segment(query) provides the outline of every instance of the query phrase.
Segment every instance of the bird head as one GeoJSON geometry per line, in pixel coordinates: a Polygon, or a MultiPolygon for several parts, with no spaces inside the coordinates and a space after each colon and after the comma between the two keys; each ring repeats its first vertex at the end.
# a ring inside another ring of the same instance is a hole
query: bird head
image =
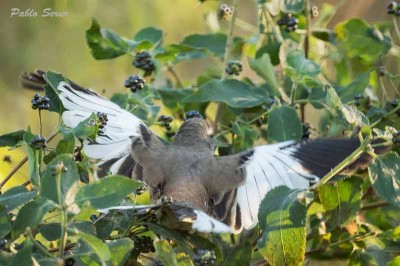
{"type": "Polygon", "coordinates": [[[201,118],[192,118],[186,120],[181,126],[178,131],[174,139],[173,143],[176,145],[192,146],[205,147],[209,149],[213,150],[213,130],[211,126],[207,122],[207,121],[201,118]]]}

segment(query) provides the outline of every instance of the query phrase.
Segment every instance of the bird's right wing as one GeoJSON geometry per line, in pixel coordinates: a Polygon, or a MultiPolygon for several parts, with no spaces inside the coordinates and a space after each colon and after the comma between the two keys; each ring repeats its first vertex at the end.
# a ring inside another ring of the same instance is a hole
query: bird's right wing
{"type": "MultiPolygon", "coordinates": [[[[108,173],[125,175],[131,177],[133,171],[136,165],[130,153],[132,141],[143,138],[142,132],[151,132],[144,123],[138,118],[129,112],[123,109],[116,104],[102,97],[93,91],[77,85],[71,81],[66,82],[62,80],[57,87],[58,95],[63,105],[66,110],[62,114],[62,120],[66,126],[73,128],[93,114],[102,113],[106,115],[108,120],[101,133],[93,140],[87,139],[83,141],[84,152],[88,157],[99,160],[97,174],[100,178],[108,173]]],[[[39,88],[47,83],[44,78],[45,72],[41,71],[33,73],[25,73],[21,76],[23,85],[35,89],[39,88]]]]}

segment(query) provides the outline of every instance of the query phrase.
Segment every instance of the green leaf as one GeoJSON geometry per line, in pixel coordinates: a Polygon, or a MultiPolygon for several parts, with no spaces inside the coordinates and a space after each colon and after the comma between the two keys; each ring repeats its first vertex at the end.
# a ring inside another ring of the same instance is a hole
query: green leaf
{"type": "Polygon", "coordinates": [[[74,160],[72,155],[68,154],[63,154],[58,156],[50,162],[47,166],[42,179],[42,185],[40,190],[41,196],[59,204],[66,202],[71,205],[72,201],[68,196],[73,197],[73,195],[68,195],[70,192],[75,190],[79,184],[79,175],[77,166],[74,160]],[[61,197],[62,203],[59,202],[57,192],[58,191],[57,176],[54,175],[52,168],[56,168],[58,164],[63,164],[66,170],[67,171],[61,171],[60,183],[61,189],[61,197]]]}
{"type": "Polygon", "coordinates": [[[25,131],[24,130],[21,130],[17,131],[5,134],[0,136],[0,147],[14,147],[16,146],[23,141],[23,137],[25,133],[25,131]]]}
{"type": "Polygon", "coordinates": [[[350,84],[349,84],[343,88],[339,89],[337,92],[340,98],[343,103],[347,103],[350,101],[354,100],[354,96],[358,94],[363,94],[364,92],[367,88],[369,84],[370,78],[370,72],[369,72],[358,75],[350,84]]]}
{"type": "Polygon", "coordinates": [[[33,199],[36,195],[37,194],[37,190],[28,191],[24,186],[17,186],[11,188],[3,193],[0,197],[0,204],[4,205],[7,209],[7,211],[10,211],[28,202],[33,199]]]}
{"type": "Polygon", "coordinates": [[[329,214],[330,218],[329,221],[332,228],[345,226],[354,219],[357,213],[361,206],[362,189],[361,188],[363,182],[360,178],[352,177],[353,178],[338,181],[338,182],[331,184],[326,184],[319,187],[319,197],[320,201],[323,206],[325,211],[329,214]]]}
{"type": "Polygon", "coordinates": [[[82,206],[85,202],[89,201],[91,205],[95,208],[105,208],[117,205],[126,197],[137,189],[142,186],[141,182],[134,180],[128,178],[123,176],[109,176],[111,177],[104,178],[88,184],[80,188],[75,198],[75,203],[82,206]]]}
{"type": "Polygon", "coordinates": [[[162,30],[152,27],[147,27],[142,29],[134,35],[134,40],[138,42],[149,41],[153,44],[156,44],[161,43],[163,37],[163,33],[162,30]]]}
{"type": "Polygon", "coordinates": [[[306,243],[306,230],[305,226],[307,210],[306,206],[300,203],[297,197],[301,190],[293,190],[284,186],[279,186],[267,193],[260,205],[258,216],[259,221],[259,225],[263,232],[262,237],[258,244],[259,250],[267,262],[272,265],[301,265],[304,260],[306,243]]]}
{"type": "Polygon", "coordinates": [[[113,266],[124,265],[124,263],[129,256],[131,251],[133,248],[133,243],[131,239],[127,238],[124,238],[113,241],[107,242],[107,245],[110,251],[111,255],[111,259],[109,263],[113,266]]]}
{"type": "Polygon", "coordinates": [[[336,40],[339,45],[346,53],[351,58],[360,59],[367,64],[371,64],[379,60],[382,56],[386,55],[391,47],[391,39],[387,36],[382,34],[377,28],[373,28],[363,20],[359,19],[352,19],[339,23],[335,28],[336,36],[336,40]]]}
{"type": "Polygon", "coordinates": [[[98,118],[96,114],[92,113],[89,117],[84,120],[81,121],[76,127],[72,129],[72,133],[74,134],[76,138],[87,139],[85,138],[95,139],[97,135],[98,129],[98,123],[97,125],[98,118]]]}
{"type": "Polygon", "coordinates": [[[264,54],[268,54],[270,56],[270,60],[272,64],[272,65],[276,66],[280,63],[279,52],[281,46],[281,42],[279,41],[279,37],[277,37],[275,33],[267,33],[269,32],[265,33],[265,38],[263,42],[261,47],[256,51],[255,57],[258,58],[262,57],[264,54]]]}
{"type": "Polygon", "coordinates": [[[329,87],[327,91],[326,98],[326,103],[328,107],[332,107],[332,108],[341,110],[343,107],[343,105],[340,98],[334,89],[335,88],[329,87]]]}
{"type": "Polygon", "coordinates": [[[308,59],[306,59],[303,52],[299,50],[292,50],[287,54],[286,61],[286,67],[285,72],[291,77],[294,82],[301,82],[305,79],[315,78],[320,72],[320,68],[318,64],[308,59]]]}
{"type": "Polygon", "coordinates": [[[74,134],[71,133],[71,132],[67,132],[63,134],[62,138],[58,143],[56,149],[57,154],[73,154],[75,147],[75,141],[74,134]]]}
{"type": "Polygon", "coordinates": [[[31,182],[35,187],[39,186],[39,178],[40,178],[39,174],[40,170],[39,161],[39,154],[40,156],[39,150],[35,149],[30,146],[31,141],[33,140],[35,136],[31,132],[29,128],[28,131],[25,132],[23,136],[24,142],[25,142],[28,155],[29,173],[29,178],[31,182]]]}
{"type": "Polygon", "coordinates": [[[181,103],[185,97],[189,97],[193,92],[193,90],[191,89],[157,89],[156,92],[158,92],[160,95],[162,101],[165,106],[171,109],[177,109],[181,104],[181,103]]]}
{"type": "Polygon", "coordinates": [[[222,265],[225,266],[236,266],[249,265],[252,255],[252,248],[251,244],[247,241],[244,242],[234,247],[234,248],[230,250],[225,259],[222,265]]]}
{"type": "Polygon", "coordinates": [[[399,155],[393,152],[389,152],[373,160],[368,168],[370,180],[375,190],[382,199],[400,208],[400,159],[399,155]]]}
{"type": "Polygon", "coordinates": [[[283,106],[272,110],[268,117],[268,125],[267,129],[268,139],[271,142],[280,142],[289,140],[293,140],[300,141],[302,134],[302,125],[296,111],[293,107],[283,106]]]}
{"type": "Polygon", "coordinates": [[[201,86],[199,90],[185,98],[182,102],[193,102],[197,103],[204,102],[216,101],[223,102],[232,107],[237,108],[244,108],[253,107],[262,104],[266,100],[268,96],[266,92],[260,89],[256,89],[252,87],[246,83],[236,80],[226,80],[222,81],[218,80],[213,80],[208,82],[201,86]]]}
{"type": "Polygon", "coordinates": [[[12,227],[10,221],[10,217],[6,208],[4,205],[0,204],[0,239],[2,239],[10,232],[12,227]]]}
{"type": "Polygon", "coordinates": [[[109,247],[99,239],[96,237],[92,235],[81,232],[77,233],[80,236],[84,243],[86,243],[90,248],[97,256],[103,264],[104,265],[109,265],[108,262],[111,258],[111,253],[109,247]]]}
{"type": "MultiPolygon", "coordinates": [[[[190,35],[185,37],[181,44],[193,47],[207,50],[211,52],[216,56],[223,57],[225,52],[227,38],[225,34],[219,33],[213,34],[196,34],[190,35]]],[[[232,50],[234,55],[241,54],[242,44],[243,46],[243,39],[236,37],[233,40],[233,48],[232,50]]]]}
{"type": "Polygon", "coordinates": [[[62,104],[61,100],[59,99],[58,95],[55,91],[50,85],[46,84],[44,87],[44,88],[46,95],[49,99],[49,111],[51,111],[55,112],[59,114],[63,114],[62,113],[65,109],[62,104]]]}
{"type": "Polygon", "coordinates": [[[174,253],[172,248],[168,242],[167,240],[162,240],[160,241],[159,241],[154,244],[157,254],[159,258],[163,264],[164,265],[172,266],[177,265],[177,262],[175,253],[174,253]]]}
{"type": "Polygon", "coordinates": [[[321,40],[328,42],[330,42],[334,40],[334,35],[331,30],[325,29],[313,29],[312,32],[313,37],[314,37],[321,40]]]}
{"type": "Polygon", "coordinates": [[[20,234],[24,232],[27,227],[35,228],[41,221],[45,214],[50,210],[54,208],[54,204],[49,201],[44,199],[39,198],[35,200],[28,203],[22,207],[17,216],[13,226],[13,236],[16,237],[20,234]]]}
{"type": "Polygon", "coordinates": [[[299,13],[304,10],[305,6],[305,1],[303,0],[283,0],[281,4],[281,8],[283,12],[288,13],[299,13]]]}
{"type": "Polygon", "coordinates": [[[98,60],[105,59],[109,59],[113,58],[129,53],[137,44],[136,42],[130,41],[120,37],[119,35],[112,31],[107,29],[101,28],[100,24],[93,18],[91,27],[86,31],[86,40],[89,47],[91,51],[93,57],[98,60]]]}
{"type": "Polygon", "coordinates": [[[256,59],[248,58],[249,64],[252,69],[267,82],[269,86],[271,86],[274,91],[277,92],[279,91],[279,84],[276,77],[275,72],[275,70],[271,62],[270,56],[267,54],[263,54],[262,56],[256,59]]]}

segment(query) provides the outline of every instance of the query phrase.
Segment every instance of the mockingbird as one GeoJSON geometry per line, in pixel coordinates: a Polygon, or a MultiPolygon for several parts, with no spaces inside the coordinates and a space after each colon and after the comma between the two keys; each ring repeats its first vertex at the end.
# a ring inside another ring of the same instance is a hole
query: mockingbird
{"type": "MultiPolygon", "coordinates": [[[[195,118],[186,120],[179,129],[171,144],[166,144],[137,117],[115,104],[92,91],[81,87],[72,82],[60,82],[57,87],[58,95],[65,109],[62,115],[63,123],[69,127],[75,127],[93,113],[101,112],[107,115],[108,121],[102,133],[97,136],[95,140],[87,140],[83,142],[85,155],[98,160],[97,178],[103,178],[107,173],[123,175],[145,182],[149,188],[152,200],[156,201],[162,196],[172,197],[173,201],[186,203],[195,213],[192,229],[203,232],[231,232],[238,233],[245,229],[250,229],[257,224],[257,216],[260,203],[268,191],[277,186],[283,185],[293,188],[305,189],[317,181],[353,152],[360,144],[359,139],[320,139],[301,142],[289,141],[282,143],[258,146],[237,154],[225,156],[215,156],[210,127],[205,119],[195,118]]],[[[23,86],[38,88],[46,84],[41,71],[22,75],[23,86]]],[[[349,168],[365,166],[369,159],[368,155],[364,155],[349,168]]]]}

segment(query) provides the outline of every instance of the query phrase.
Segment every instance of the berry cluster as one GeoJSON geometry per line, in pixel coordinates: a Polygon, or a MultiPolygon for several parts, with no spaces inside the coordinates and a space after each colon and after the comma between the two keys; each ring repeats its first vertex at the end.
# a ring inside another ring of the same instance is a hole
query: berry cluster
{"type": "Polygon", "coordinates": [[[387,9],[387,13],[389,14],[393,14],[397,16],[400,16],[400,7],[399,3],[398,3],[395,1],[391,1],[388,6],[387,9]]]}
{"type": "Polygon", "coordinates": [[[30,145],[32,148],[37,149],[45,148],[47,147],[46,140],[46,139],[38,135],[37,134],[34,138],[34,139],[31,140],[30,145]]]}
{"type": "Polygon", "coordinates": [[[47,96],[43,96],[39,94],[35,94],[32,99],[31,101],[32,107],[32,109],[37,110],[35,109],[44,110],[49,110],[50,107],[49,102],[50,101],[48,97],[47,96]]]}
{"type": "Polygon", "coordinates": [[[233,7],[226,4],[221,4],[218,10],[217,15],[219,20],[226,19],[232,16],[233,12],[233,7]]]}
{"type": "Polygon", "coordinates": [[[393,144],[398,145],[396,144],[400,144],[400,131],[396,131],[398,132],[393,133],[392,140],[393,144]]]}
{"type": "Polygon", "coordinates": [[[186,119],[184,120],[187,120],[193,118],[201,118],[202,120],[203,116],[196,110],[191,110],[187,112],[186,113],[186,119]]]}
{"type": "Polygon", "coordinates": [[[99,133],[104,133],[103,130],[106,125],[107,125],[108,119],[107,114],[101,112],[97,112],[97,116],[99,120],[99,133]]]}
{"type": "Polygon", "coordinates": [[[314,18],[318,16],[319,15],[318,8],[316,5],[313,5],[311,8],[311,17],[314,18]]]}
{"type": "Polygon", "coordinates": [[[133,93],[137,92],[139,90],[143,89],[145,84],[145,80],[140,77],[141,76],[135,75],[131,75],[124,81],[124,85],[126,88],[130,88],[133,93]]]}
{"type": "Polygon", "coordinates": [[[216,262],[216,256],[214,251],[198,249],[196,249],[193,258],[194,264],[195,266],[199,266],[214,265],[216,262]]]}
{"type": "Polygon", "coordinates": [[[311,130],[310,132],[311,128],[309,124],[310,123],[303,123],[303,126],[302,124],[303,131],[302,140],[308,140],[310,136],[311,132],[311,130]]]}
{"type": "Polygon", "coordinates": [[[170,131],[171,129],[170,123],[173,121],[173,118],[169,116],[161,115],[158,119],[157,121],[161,123],[161,125],[167,129],[167,131],[170,131]]]}
{"type": "Polygon", "coordinates": [[[133,236],[134,244],[133,253],[136,257],[137,256],[141,253],[144,253],[155,252],[155,248],[153,244],[153,240],[148,236],[133,236]]]}
{"type": "Polygon", "coordinates": [[[234,75],[238,76],[242,71],[242,66],[241,62],[237,61],[229,61],[226,66],[225,70],[228,75],[234,75]]]}
{"type": "Polygon", "coordinates": [[[144,70],[144,76],[150,76],[155,69],[155,65],[150,54],[148,52],[144,51],[142,52],[138,52],[135,56],[135,60],[131,63],[137,68],[144,70]]]}
{"type": "Polygon", "coordinates": [[[287,13],[289,14],[285,14],[282,18],[277,21],[278,25],[282,26],[286,26],[285,30],[288,32],[295,31],[297,28],[298,30],[298,19],[294,17],[293,17],[291,13],[287,13]]]}

